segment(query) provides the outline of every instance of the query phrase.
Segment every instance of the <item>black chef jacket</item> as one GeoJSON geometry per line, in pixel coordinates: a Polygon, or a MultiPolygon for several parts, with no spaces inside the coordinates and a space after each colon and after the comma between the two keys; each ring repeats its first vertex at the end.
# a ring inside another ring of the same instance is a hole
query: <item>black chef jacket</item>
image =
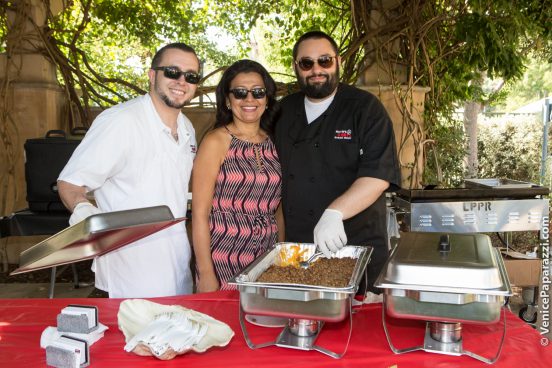
{"type": "MultiPolygon", "coordinates": [[[[340,83],[334,99],[326,111],[312,123],[308,125],[304,104],[305,95],[301,92],[285,97],[281,103],[281,115],[276,125],[275,140],[282,168],[282,199],[285,221],[285,233],[287,241],[312,243],[314,227],[329,204],[348,189],[357,178],[364,177],[378,178],[390,182],[390,190],[394,190],[400,186],[400,173],[392,124],[383,106],[373,94],[340,83]]],[[[387,257],[387,242],[385,197],[383,194],[374,204],[354,217],[343,222],[349,245],[369,245],[374,247],[374,253],[368,269],[368,285],[372,285],[387,257]]]]}

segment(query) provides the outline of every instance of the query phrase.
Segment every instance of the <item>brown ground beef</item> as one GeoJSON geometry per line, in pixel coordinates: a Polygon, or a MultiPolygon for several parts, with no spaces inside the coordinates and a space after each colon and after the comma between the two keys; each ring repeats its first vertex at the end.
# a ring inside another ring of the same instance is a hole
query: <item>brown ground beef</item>
{"type": "Polygon", "coordinates": [[[308,269],[297,268],[292,266],[282,267],[274,265],[270,266],[257,280],[257,282],[272,283],[300,284],[333,287],[346,287],[349,283],[357,259],[349,258],[335,258],[331,259],[321,258],[311,264],[308,269]]]}

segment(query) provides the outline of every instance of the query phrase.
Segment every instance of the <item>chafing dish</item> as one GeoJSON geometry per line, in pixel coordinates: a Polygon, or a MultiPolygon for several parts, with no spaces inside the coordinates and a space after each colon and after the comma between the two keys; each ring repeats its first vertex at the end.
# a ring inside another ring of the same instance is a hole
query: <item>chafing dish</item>
{"type": "Polygon", "coordinates": [[[370,258],[372,251],[372,247],[360,246],[347,246],[332,256],[338,258],[350,257],[357,260],[348,283],[345,287],[337,288],[299,284],[269,283],[256,282],[257,278],[273,264],[278,264],[281,251],[294,246],[299,246],[305,260],[317,251],[315,244],[297,243],[278,243],[233,278],[229,283],[237,286],[240,293],[240,323],[248,346],[253,349],[273,345],[305,350],[316,350],[336,358],[343,356],[314,345],[323,322],[338,322],[344,320],[348,313],[351,321],[351,309],[352,301],[370,258]],[[284,329],[276,341],[257,345],[252,343],[248,335],[244,320],[244,313],[289,318],[288,326],[284,329]]]}
{"type": "Polygon", "coordinates": [[[316,246],[312,244],[278,243],[270,250],[259,258],[231,280],[229,284],[235,284],[240,292],[241,305],[246,313],[276,316],[282,317],[312,319],[333,322],[340,321],[345,318],[348,307],[348,301],[350,296],[356,293],[360,279],[368,262],[371,251],[370,247],[346,246],[333,256],[337,258],[351,257],[357,259],[355,267],[347,286],[341,288],[296,284],[261,283],[256,281],[258,277],[272,265],[277,264],[279,255],[282,248],[298,245],[301,250],[307,250],[303,255],[307,258],[315,252],[316,246]]]}
{"type": "MultiPolygon", "coordinates": [[[[478,234],[460,234],[416,233],[402,233],[399,243],[392,253],[374,285],[384,290],[384,326],[386,313],[393,317],[423,320],[428,321],[425,345],[419,349],[433,352],[448,353],[456,355],[467,354],[471,356],[476,354],[463,351],[461,345],[461,323],[472,323],[489,324],[498,322],[506,297],[513,295],[502,258],[498,250],[493,248],[488,235],[478,234]]],[[[387,334],[391,349],[396,352],[407,352],[394,349],[387,334]]],[[[483,357],[473,356],[488,363],[483,357]]]]}
{"type": "Polygon", "coordinates": [[[435,321],[444,321],[493,323],[498,321],[505,297],[511,295],[511,290],[501,255],[497,249],[492,248],[489,237],[482,234],[452,234],[448,235],[428,233],[403,233],[401,239],[377,280],[375,286],[384,289],[386,311],[390,316],[435,321]],[[449,250],[441,250],[443,246],[449,250]]]}

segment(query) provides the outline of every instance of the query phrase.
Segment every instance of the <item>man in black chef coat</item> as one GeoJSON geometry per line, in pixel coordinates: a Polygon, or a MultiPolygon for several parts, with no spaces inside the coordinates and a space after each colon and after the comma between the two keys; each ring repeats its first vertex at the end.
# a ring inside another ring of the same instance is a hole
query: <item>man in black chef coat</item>
{"type": "MultiPolygon", "coordinates": [[[[276,143],[282,167],[283,181],[282,197],[285,220],[285,237],[287,241],[313,243],[328,256],[346,245],[369,245],[375,248],[368,267],[368,290],[378,292],[372,286],[388,256],[387,245],[385,200],[384,191],[400,187],[400,173],[392,124],[383,106],[375,96],[365,91],[339,83],[339,70],[341,61],[336,42],[324,32],[314,31],[305,34],[298,39],[293,50],[293,65],[301,91],[282,99],[282,113],[276,125],[276,143]]],[[[364,293],[366,287],[363,280],[359,292],[364,293]]]]}

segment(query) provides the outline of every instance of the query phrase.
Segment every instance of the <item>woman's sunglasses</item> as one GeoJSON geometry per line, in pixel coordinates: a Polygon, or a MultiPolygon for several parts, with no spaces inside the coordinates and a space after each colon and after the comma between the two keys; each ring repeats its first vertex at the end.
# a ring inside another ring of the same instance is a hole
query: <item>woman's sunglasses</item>
{"type": "Polygon", "coordinates": [[[333,59],[337,57],[335,56],[329,56],[325,55],[327,56],[320,56],[317,60],[313,60],[313,59],[308,57],[304,57],[295,62],[299,67],[300,69],[304,71],[308,71],[312,69],[313,68],[315,63],[318,63],[322,68],[327,69],[331,68],[333,65],[333,59]]]}
{"type": "Polygon", "coordinates": [[[158,66],[151,69],[158,71],[162,69],[164,73],[163,76],[169,79],[177,80],[183,75],[186,82],[192,84],[198,84],[200,79],[199,73],[191,72],[187,71],[187,72],[180,71],[177,67],[171,66],[158,66]]]}
{"type": "Polygon", "coordinates": [[[249,92],[251,92],[253,98],[257,99],[261,99],[265,97],[266,95],[266,88],[258,87],[256,87],[249,90],[245,88],[238,88],[230,89],[229,92],[233,94],[236,99],[246,99],[249,92]]]}

